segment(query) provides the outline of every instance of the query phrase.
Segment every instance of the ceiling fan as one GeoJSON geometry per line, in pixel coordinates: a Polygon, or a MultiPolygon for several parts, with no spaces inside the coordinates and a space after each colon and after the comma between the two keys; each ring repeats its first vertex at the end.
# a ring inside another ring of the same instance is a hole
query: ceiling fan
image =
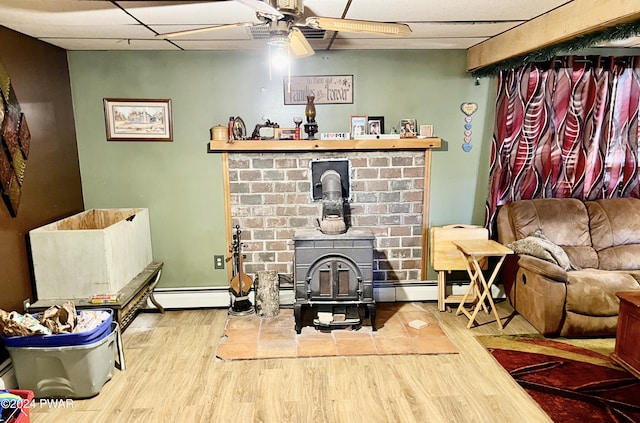
{"type": "Polygon", "coordinates": [[[162,38],[171,38],[191,35],[210,31],[247,26],[268,26],[269,34],[268,45],[278,47],[284,46],[297,58],[306,57],[314,54],[314,51],[302,32],[298,27],[304,26],[327,31],[337,31],[357,33],[364,33],[396,37],[408,36],[412,31],[407,24],[322,17],[312,16],[304,18],[304,0],[233,0],[243,4],[254,10],[261,23],[247,22],[240,22],[207,27],[197,29],[160,34],[155,37],[162,38]]]}

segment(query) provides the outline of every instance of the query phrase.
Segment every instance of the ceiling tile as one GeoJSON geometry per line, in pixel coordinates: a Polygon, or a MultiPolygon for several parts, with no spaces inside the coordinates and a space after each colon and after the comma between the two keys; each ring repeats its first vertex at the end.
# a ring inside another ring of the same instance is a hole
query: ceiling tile
{"type": "Polygon", "coordinates": [[[147,38],[151,39],[155,37],[155,34],[147,28],[139,24],[117,25],[106,24],[86,25],[72,25],[38,24],[21,22],[13,25],[12,29],[22,33],[26,33],[37,38],[62,38],[66,37],[73,38],[78,38],[80,37],[90,39],[99,38],[110,39],[147,38]]]}
{"type": "Polygon", "coordinates": [[[344,11],[348,2],[347,0],[305,0],[305,16],[314,16],[327,17],[340,18],[344,11]]]}
{"type": "Polygon", "coordinates": [[[254,11],[240,2],[232,1],[194,2],[138,1],[121,1],[117,3],[123,7],[135,18],[150,25],[161,25],[190,24],[204,26],[240,22],[259,22],[254,11]]]}
{"type": "Polygon", "coordinates": [[[108,1],[89,1],[67,0],[46,1],[38,0],[1,0],[0,5],[0,24],[12,29],[12,24],[28,22],[32,24],[45,24],[86,26],[96,24],[103,24],[107,22],[112,25],[117,24],[135,24],[135,20],[108,1]]]}

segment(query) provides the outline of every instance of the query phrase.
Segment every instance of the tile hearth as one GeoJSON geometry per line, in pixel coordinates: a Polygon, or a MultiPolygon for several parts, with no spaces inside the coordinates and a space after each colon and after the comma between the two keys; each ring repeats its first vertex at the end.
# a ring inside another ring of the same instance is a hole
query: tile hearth
{"type": "Polygon", "coordinates": [[[417,303],[379,303],[378,308],[378,331],[372,331],[370,326],[364,325],[356,331],[349,328],[326,331],[317,330],[311,325],[304,325],[301,335],[295,333],[293,310],[284,308],[275,318],[261,318],[255,315],[242,317],[230,316],[225,329],[225,336],[221,339],[216,355],[219,360],[235,360],[265,358],[283,358],[360,355],[419,354],[434,354],[457,353],[457,348],[446,336],[431,313],[422,309],[417,303]],[[429,324],[421,329],[413,329],[408,323],[414,320],[421,320],[429,324]]]}

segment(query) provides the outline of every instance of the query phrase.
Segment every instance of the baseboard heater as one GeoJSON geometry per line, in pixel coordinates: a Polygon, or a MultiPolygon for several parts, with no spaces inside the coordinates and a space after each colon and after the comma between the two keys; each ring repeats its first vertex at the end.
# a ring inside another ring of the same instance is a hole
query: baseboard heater
{"type": "MultiPolygon", "coordinates": [[[[230,296],[228,287],[219,287],[187,288],[159,288],[154,291],[156,300],[166,309],[216,308],[230,307],[230,296]]],[[[396,283],[374,283],[374,301],[383,302],[437,301],[438,296],[437,287],[437,281],[426,281],[422,282],[396,283]]],[[[292,285],[280,288],[280,304],[285,307],[294,305],[294,289],[292,285]]],[[[457,283],[453,282],[452,287],[453,294],[464,294],[467,288],[468,283],[457,283]]],[[[506,298],[501,285],[493,285],[492,290],[493,298],[506,298]]],[[[255,304],[252,290],[250,294],[251,301],[255,304]]],[[[148,304],[148,309],[154,309],[153,304],[148,304]]]]}

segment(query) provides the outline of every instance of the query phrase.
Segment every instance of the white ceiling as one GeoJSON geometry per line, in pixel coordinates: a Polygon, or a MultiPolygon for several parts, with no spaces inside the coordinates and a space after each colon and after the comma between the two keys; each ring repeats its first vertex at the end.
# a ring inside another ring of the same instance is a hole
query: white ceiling
{"type": "MultiPolygon", "coordinates": [[[[260,22],[250,8],[236,1],[136,1],[71,0],[0,0],[0,25],[68,50],[227,50],[258,49],[265,46],[266,39],[253,39],[251,28],[243,27],[209,32],[167,40],[155,36],[157,34],[237,22],[260,22]]],[[[407,38],[388,38],[357,34],[327,32],[323,39],[309,41],[315,50],[376,49],[467,49],[483,41],[574,0],[317,0],[305,0],[305,15],[341,18],[356,19],[408,23],[414,32],[407,38]]],[[[618,47],[640,47],[640,36],[610,44],[618,47]]]]}

